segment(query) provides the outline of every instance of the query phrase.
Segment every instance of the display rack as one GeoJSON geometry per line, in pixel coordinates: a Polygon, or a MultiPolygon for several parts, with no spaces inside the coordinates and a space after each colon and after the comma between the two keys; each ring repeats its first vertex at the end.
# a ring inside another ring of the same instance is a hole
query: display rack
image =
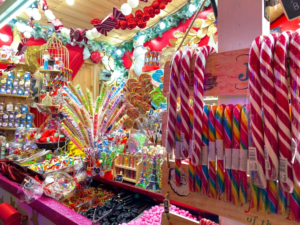
{"type": "Polygon", "coordinates": [[[56,74],[60,73],[60,70],[40,70],[40,73],[52,74],[56,74]]]}
{"type": "MultiPolygon", "coordinates": [[[[7,60],[0,60],[0,64],[9,64],[13,63],[13,61],[7,60]]],[[[25,62],[20,62],[16,65],[25,65],[25,62]]]]}

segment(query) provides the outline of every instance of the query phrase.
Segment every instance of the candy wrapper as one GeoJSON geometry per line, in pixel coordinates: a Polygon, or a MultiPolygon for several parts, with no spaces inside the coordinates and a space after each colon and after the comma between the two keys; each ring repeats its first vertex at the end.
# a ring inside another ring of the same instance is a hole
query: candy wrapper
{"type": "Polygon", "coordinates": [[[26,177],[20,186],[21,186],[22,190],[18,190],[18,194],[17,192],[18,197],[21,201],[25,201],[28,204],[30,204],[42,196],[43,192],[43,186],[37,181],[34,178],[30,177],[26,177]]]}

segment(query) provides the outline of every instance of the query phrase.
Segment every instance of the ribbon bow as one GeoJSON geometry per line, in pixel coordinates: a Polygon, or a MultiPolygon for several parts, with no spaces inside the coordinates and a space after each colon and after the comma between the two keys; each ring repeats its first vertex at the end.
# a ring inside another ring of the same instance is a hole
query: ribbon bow
{"type": "Polygon", "coordinates": [[[88,41],[89,40],[86,36],[87,31],[89,30],[87,29],[86,29],[82,32],[81,36],[83,39],[85,43],[86,45],[88,41]]]}

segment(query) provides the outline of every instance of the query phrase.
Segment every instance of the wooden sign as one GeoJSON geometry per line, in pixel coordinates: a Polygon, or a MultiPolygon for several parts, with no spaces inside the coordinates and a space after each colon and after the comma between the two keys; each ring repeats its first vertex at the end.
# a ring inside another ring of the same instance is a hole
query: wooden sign
{"type": "MultiPolygon", "coordinates": [[[[170,161],[170,168],[168,168],[166,160],[163,164],[162,187],[162,194],[165,196],[169,191],[169,199],[187,205],[221,216],[240,222],[247,225],[295,225],[299,223],[292,221],[290,217],[287,215],[282,216],[280,215],[259,212],[255,209],[250,209],[250,185],[248,182],[248,202],[245,204],[240,203],[240,205],[236,206],[229,202],[223,201],[223,196],[219,194],[216,199],[212,198],[211,193],[208,193],[208,196],[204,196],[197,193],[190,193],[184,194],[180,188],[173,185],[175,177],[174,176],[174,162],[170,161]]],[[[181,177],[182,183],[188,182],[188,164],[182,162],[181,170],[182,172],[181,177]]],[[[285,211],[289,212],[289,208],[285,211]]]]}
{"type": "MultiPolygon", "coordinates": [[[[248,59],[249,49],[244,49],[240,50],[232,51],[221,53],[215,53],[208,56],[207,63],[205,72],[204,89],[204,96],[217,96],[240,95],[247,95],[248,89],[248,82],[249,78],[248,73],[248,59]]],[[[170,62],[165,64],[164,74],[164,78],[163,93],[165,97],[169,91],[170,79],[170,62]]],[[[190,90],[190,95],[193,95],[193,76],[195,57],[192,59],[191,74],[190,90]]]]}
{"type": "Polygon", "coordinates": [[[293,20],[300,16],[300,0],[280,0],[280,2],[283,8],[284,12],[286,16],[289,20],[293,20]]]}

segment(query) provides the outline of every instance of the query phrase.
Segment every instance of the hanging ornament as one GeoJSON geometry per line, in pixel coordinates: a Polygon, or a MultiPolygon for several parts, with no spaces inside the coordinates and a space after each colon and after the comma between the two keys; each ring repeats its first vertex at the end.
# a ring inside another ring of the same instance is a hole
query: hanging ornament
{"type": "Polygon", "coordinates": [[[133,15],[134,14],[130,14],[126,16],[126,19],[127,21],[134,18],[133,15]]]}
{"type": "Polygon", "coordinates": [[[114,7],[113,8],[113,15],[115,19],[121,20],[125,20],[126,18],[125,17],[120,10],[114,7]]]}
{"type": "Polygon", "coordinates": [[[75,40],[75,41],[79,42],[83,40],[82,34],[83,32],[82,30],[78,28],[75,30],[72,28],[70,30],[70,34],[71,42],[75,40]]]}
{"type": "Polygon", "coordinates": [[[88,41],[89,40],[93,40],[94,39],[91,33],[91,30],[86,29],[82,32],[81,36],[83,40],[85,43],[86,45],[88,41]],[[93,39],[90,39],[91,38],[93,39]]]}
{"type": "MultiPolygon", "coordinates": [[[[85,33],[87,34],[85,35],[88,40],[93,40],[94,38],[92,34],[92,32],[93,31],[89,30],[85,33]]],[[[87,39],[86,42],[87,44],[87,39]]]]}
{"type": "Polygon", "coordinates": [[[106,36],[107,36],[107,32],[111,31],[116,25],[116,22],[114,18],[112,12],[111,14],[106,17],[106,18],[102,20],[101,24],[99,24],[95,25],[95,27],[100,33],[105,35],[106,36]]]}
{"type": "Polygon", "coordinates": [[[26,43],[27,41],[25,37],[24,39],[22,39],[18,46],[18,47],[17,51],[16,56],[19,56],[24,54],[28,46],[27,45],[26,43]]]}
{"type": "Polygon", "coordinates": [[[137,19],[142,19],[143,17],[143,12],[141,10],[137,10],[135,13],[136,20],[137,19]]]}
{"type": "Polygon", "coordinates": [[[48,5],[46,0],[40,0],[40,5],[42,9],[43,11],[44,9],[44,11],[49,9],[48,5]]]}
{"type": "Polygon", "coordinates": [[[168,0],[169,3],[173,2],[171,1],[173,0],[168,0]]]}
{"type": "Polygon", "coordinates": [[[120,29],[120,21],[118,19],[116,23],[115,29],[120,29]]]}
{"type": "Polygon", "coordinates": [[[24,33],[26,29],[26,25],[22,23],[18,23],[17,28],[20,33],[24,33]]]}
{"type": "Polygon", "coordinates": [[[91,32],[92,36],[95,38],[99,38],[101,35],[97,30],[96,28],[93,28],[91,32]]]}
{"type": "Polygon", "coordinates": [[[60,32],[60,31],[63,27],[63,25],[60,20],[61,19],[54,19],[52,20],[51,20],[47,23],[51,23],[53,28],[54,29],[56,33],[60,32]]]}
{"type": "Polygon", "coordinates": [[[153,0],[152,6],[154,9],[158,9],[159,7],[159,2],[156,0],[154,2],[153,0]]]}
{"type": "Polygon", "coordinates": [[[158,15],[159,13],[160,15],[160,9],[154,9],[154,14],[158,15]]]}
{"type": "Polygon", "coordinates": [[[135,28],[136,26],[136,20],[135,19],[131,19],[127,21],[127,27],[131,30],[135,28]]]}
{"type": "Polygon", "coordinates": [[[92,20],[91,19],[90,24],[94,25],[102,23],[101,22],[101,20],[96,18],[92,20]]]}
{"type": "Polygon", "coordinates": [[[144,29],[146,26],[146,22],[145,22],[141,19],[137,21],[137,26],[142,29],[144,29]]]}
{"type": "Polygon", "coordinates": [[[127,27],[127,21],[120,21],[120,26],[122,30],[125,30],[127,27]]]}
{"type": "Polygon", "coordinates": [[[25,31],[29,33],[31,33],[33,30],[33,28],[29,26],[26,26],[26,27],[25,31]]]}
{"type": "Polygon", "coordinates": [[[149,6],[148,8],[147,6],[143,8],[144,13],[147,13],[145,12],[149,13],[149,6]]]}
{"type": "Polygon", "coordinates": [[[146,22],[150,20],[150,16],[148,12],[145,12],[143,16],[143,20],[146,22]]]}
{"type": "Polygon", "coordinates": [[[158,0],[159,3],[163,2],[163,0],[158,0]]]}
{"type": "Polygon", "coordinates": [[[27,32],[23,32],[25,33],[23,34],[26,39],[27,37],[27,39],[31,38],[31,34],[30,33],[26,31],[27,32]]]}
{"type": "Polygon", "coordinates": [[[38,8],[33,8],[32,13],[32,15],[33,19],[39,21],[41,18],[41,14],[39,12],[38,8]]]}
{"type": "Polygon", "coordinates": [[[126,15],[125,16],[129,15],[132,11],[132,8],[128,5],[130,4],[125,3],[123,5],[122,3],[121,10],[122,14],[126,15]]]}
{"type": "Polygon", "coordinates": [[[151,6],[148,7],[148,12],[150,15],[150,17],[153,12],[154,14],[154,8],[151,6]]]}
{"type": "Polygon", "coordinates": [[[132,8],[136,8],[139,4],[139,0],[127,0],[128,5],[132,8]]]}
{"type": "Polygon", "coordinates": [[[101,57],[100,52],[96,51],[94,51],[92,52],[90,57],[93,62],[95,63],[99,63],[101,61],[101,57]]]}
{"type": "Polygon", "coordinates": [[[155,13],[153,12],[148,14],[151,16],[149,17],[154,18],[155,17],[155,13]]]}
{"type": "Polygon", "coordinates": [[[165,3],[161,2],[159,5],[159,9],[161,9],[161,10],[165,9],[166,6],[165,3]]]}

